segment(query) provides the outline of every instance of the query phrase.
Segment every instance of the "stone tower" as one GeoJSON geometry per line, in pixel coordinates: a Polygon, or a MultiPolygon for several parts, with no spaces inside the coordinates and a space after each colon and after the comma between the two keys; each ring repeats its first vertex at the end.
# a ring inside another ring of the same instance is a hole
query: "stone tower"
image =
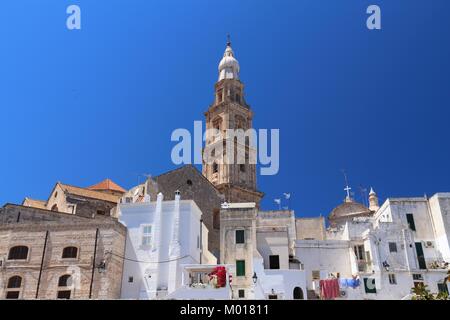
{"type": "Polygon", "coordinates": [[[224,195],[227,202],[255,202],[258,206],[263,194],[256,189],[256,150],[254,146],[256,140],[250,129],[252,129],[252,123],[253,113],[244,98],[244,86],[239,77],[239,64],[235,57],[229,39],[224,54],[219,64],[219,76],[218,81],[215,85],[215,98],[213,103],[205,113],[206,121],[206,143],[203,153],[203,166],[202,173],[224,195]],[[230,132],[230,128],[238,131],[230,132]]]}

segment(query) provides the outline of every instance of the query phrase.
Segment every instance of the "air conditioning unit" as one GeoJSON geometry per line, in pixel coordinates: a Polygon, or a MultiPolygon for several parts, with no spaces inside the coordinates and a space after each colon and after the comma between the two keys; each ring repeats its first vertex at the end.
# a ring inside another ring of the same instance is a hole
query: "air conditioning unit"
{"type": "Polygon", "coordinates": [[[434,243],[431,241],[425,241],[424,244],[426,248],[432,248],[434,247],[434,243]]]}

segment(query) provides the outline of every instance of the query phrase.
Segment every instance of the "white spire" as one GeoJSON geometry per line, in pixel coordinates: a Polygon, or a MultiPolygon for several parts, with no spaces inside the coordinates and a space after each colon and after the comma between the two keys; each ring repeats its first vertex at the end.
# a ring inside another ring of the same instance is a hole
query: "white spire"
{"type": "Polygon", "coordinates": [[[218,81],[225,79],[234,79],[239,80],[239,70],[240,72],[239,62],[235,59],[233,50],[232,50],[229,36],[228,34],[228,39],[226,48],[222,59],[219,64],[218,71],[219,69],[219,77],[218,81]]]}
{"type": "Polygon", "coordinates": [[[377,194],[375,192],[372,187],[371,187],[369,195],[369,209],[372,211],[377,211],[379,208],[379,203],[377,194]]]}

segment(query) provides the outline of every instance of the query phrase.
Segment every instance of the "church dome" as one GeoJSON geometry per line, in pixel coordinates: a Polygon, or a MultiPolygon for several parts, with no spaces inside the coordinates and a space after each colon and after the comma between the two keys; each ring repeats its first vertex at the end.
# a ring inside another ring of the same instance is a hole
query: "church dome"
{"type": "Polygon", "coordinates": [[[374,213],[368,208],[360,203],[356,202],[347,199],[344,203],[340,205],[333,209],[329,216],[330,222],[334,222],[351,219],[355,217],[371,216],[374,213]]]}
{"type": "Polygon", "coordinates": [[[227,46],[222,59],[219,64],[218,68],[219,72],[219,81],[225,79],[234,79],[238,80],[239,78],[239,73],[240,69],[239,62],[235,59],[233,50],[232,50],[230,41],[229,43],[228,41],[227,46]]]}

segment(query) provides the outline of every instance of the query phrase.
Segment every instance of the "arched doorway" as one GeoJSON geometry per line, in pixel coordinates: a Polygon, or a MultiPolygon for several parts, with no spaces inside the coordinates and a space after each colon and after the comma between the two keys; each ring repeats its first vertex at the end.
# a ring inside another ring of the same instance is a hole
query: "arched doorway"
{"type": "Polygon", "coordinates": [[[295,287],[293,291],[293,299],[297,299],[302,300],[304,299],[303,290],[299,287],[295,287]]]}

